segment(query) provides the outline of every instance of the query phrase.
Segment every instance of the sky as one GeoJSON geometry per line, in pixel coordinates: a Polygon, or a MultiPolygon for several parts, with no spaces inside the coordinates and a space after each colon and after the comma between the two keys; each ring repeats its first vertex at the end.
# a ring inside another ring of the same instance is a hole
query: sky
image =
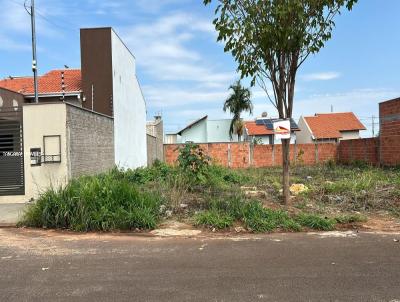
{"type": "MultiPolygon", "coordinates": [[[[170,133],[178,131],[191,121],[206,115],[211,119],[230,118],[229,114],[222,111],[223,104],[229,93],[228,86],[241,77],[236,71],[237,66],[230,53],[223,52],[223,44],[216,41],[217,34],[212,24],[214,10],[212,6],[205,7],[202,0],[37,0],[37,40],[39,73],[43,74],[50,70],[61,68],[66,64],[72,68],[80,68],[79,28],[112,26],[134,54],[137,62],[137,74],[147,103],[147,119],[152,119],[154,115],[162,113],[165,125],[165,132],[170,133]]],[[[296,120],[302,115],[312,115],[316,113],[330,112],[332,107],[335,112],[353,111],[368,129],[362,136],[371,136],[372,116],[378,116],[378,102],[400,96],[400,63],[399,52],[400,42],[398,14],[400,7],[400,0],[360,0],[350,13],[345,11],[335,19],[336,25],[332,38],[319,53],[309,58],[299,71],[297,81],[293,115],[296,120]]],[[[31,48],[30,19],[23,6],[24,0],[0,0],[0,77],[31,75],[31,48]]],[[[252,88],[252,98],[255,113],[251,116],[243,115],[247,119],[254,119],[265,111],[272,117],[277,115],[276,110],[268,101],[264,92],[257,86],[252,88]]],[[[243,85],[250,84],[245,78],[243,85]]]]}

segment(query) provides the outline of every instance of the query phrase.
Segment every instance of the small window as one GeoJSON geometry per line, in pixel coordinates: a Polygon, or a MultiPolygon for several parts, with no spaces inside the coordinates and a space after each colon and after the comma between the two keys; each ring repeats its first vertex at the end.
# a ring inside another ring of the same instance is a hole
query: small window
{"type": "Polygon", "coordinates": [[[41,166],[41,148],[31,148],[30,150],[30,154],[31,166],[41,166]]]}

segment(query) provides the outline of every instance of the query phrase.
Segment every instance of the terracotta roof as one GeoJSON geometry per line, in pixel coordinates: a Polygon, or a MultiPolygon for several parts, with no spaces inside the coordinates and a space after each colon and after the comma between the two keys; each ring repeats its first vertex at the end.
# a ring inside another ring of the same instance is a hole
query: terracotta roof
{"type": "Polygon", "coordinates": [[[264,125],[257,125],[255,121],[247,121],[246,123],[245,121],[245,126],[247,133],[247,135],[253,136],[254,135],[272,135],[274,131],[267,129],[268,128],[264,125]]]}
{"type": "MultiPolygon", "coordinates": [[[[57,94],[62,92],[61,81],[61,72],[64,71],[65,93],[77,92],[81,91],[81,71],[78,69],[66,69],[64,70],[53,70],[39,77],[38,84],[39,94],[57,94]]],[[[0,81],[0,87],[26,95],[30,95],[34,94],[33,81],[33,77],[17,77],[15,78],[7,78],[0,81]]]]}
{"type": "Polygon", "coordinates": [[[365,127],[352,112],[346,112],[344,113],[337,113],[317,114],[311,117],[304,117],[304,118],[311,130],[314,137],[318,139],[329,138],[338,138],[342,137],[341,131],[348,131],[365,130],[365,127]]]}

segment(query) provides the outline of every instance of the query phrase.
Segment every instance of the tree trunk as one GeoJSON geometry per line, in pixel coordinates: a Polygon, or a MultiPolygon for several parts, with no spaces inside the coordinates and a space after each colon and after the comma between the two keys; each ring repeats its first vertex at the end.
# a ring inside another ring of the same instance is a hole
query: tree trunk
{"type": "Polygon", "coordinates": [[[289,203],[290,197],[290,190],[289,177],[290,157],[290,139],[282,139],[282,149],[283,169],[283,176],[282,180],[283,188],[283,203],[287,205],[289,203]]]}

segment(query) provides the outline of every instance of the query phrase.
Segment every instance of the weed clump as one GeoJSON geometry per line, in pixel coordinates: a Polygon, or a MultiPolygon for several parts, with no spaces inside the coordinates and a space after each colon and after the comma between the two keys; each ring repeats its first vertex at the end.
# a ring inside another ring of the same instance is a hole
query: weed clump
{"type": "Polygon", "coordinates": [[[52,188],[42,194],[34,205],[30,206],[24,215],[20,225],[35,227],[54,228],[64,228],[76,231],[107,231],[119,229],[122,230],[137,229],[151,229],[155,228],[159,220],[159,209],[162,203],[161,197],[155,193],[141,191],[138,187],[134,185],[125,179],[119,179],[115,177],[115,171],[101,175],[82,177],[71,181],[68,185],[63,188],[56,189],[52,188]]]}

